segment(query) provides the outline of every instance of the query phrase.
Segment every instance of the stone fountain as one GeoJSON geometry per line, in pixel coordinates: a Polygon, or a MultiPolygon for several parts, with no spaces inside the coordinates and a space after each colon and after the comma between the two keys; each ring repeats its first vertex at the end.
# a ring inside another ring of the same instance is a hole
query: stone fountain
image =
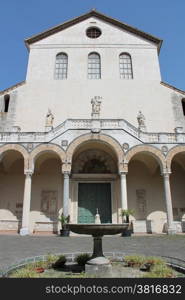
{"type": "Polygon", "coordinates": [[[97,213],[95,219],[96,223],[94,224],[68,224],[68,227],[72,232],[80,234],[92,235],[93,239],[93,253],[90,259],[87,263],[85,267],[85,269],[87,273],[102,272],[106,272],[110,270],[111,269],[111,265],[109,259],[104,256],[102,246],[102,237],[105,235],[113,235],[125,232],[128,228],[129,224],[126,223],[122,224],[106,224],[100,223],[100,217],[97,210],[97,213]]]}

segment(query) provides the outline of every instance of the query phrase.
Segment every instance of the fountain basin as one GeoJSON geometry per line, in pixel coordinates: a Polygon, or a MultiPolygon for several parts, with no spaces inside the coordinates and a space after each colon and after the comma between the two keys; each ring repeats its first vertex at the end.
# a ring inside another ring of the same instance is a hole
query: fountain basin
{"type": "Polygon", "coordinates": [[[125,224],[68,224],[68,229],[75,233],[82,234],[92,235],[94,237],[100,237],[106,235],[112,235],[121,233],[125,231],[129,228],[129,224],[127,223],[123,223],[125,224]]]}

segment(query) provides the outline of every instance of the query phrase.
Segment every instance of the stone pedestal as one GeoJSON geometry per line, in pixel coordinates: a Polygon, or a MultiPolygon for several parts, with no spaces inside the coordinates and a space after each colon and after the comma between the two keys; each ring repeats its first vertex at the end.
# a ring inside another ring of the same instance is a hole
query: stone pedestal
{"type": "Polygon", "coordinates": [[[112,270],[112,267],[109,260],[103,255],[102,244],[102,236],[94,236],[93,239],[94,243],[93,254],[91,258],[87,263],[85,266],[85,272],[90,275],[95,275],[98,277],[104,277],[109,276],[112,270]]]}
{"type": "Polygon", "coordinates": [[[96,265],[98,264],[92,265],[86,264],[85,267],[85,271],[87,275],[96,275],[98,277],[110,277],[110,276],[112,272],[112,268],[111,264],[101,265],[96,265]]]}

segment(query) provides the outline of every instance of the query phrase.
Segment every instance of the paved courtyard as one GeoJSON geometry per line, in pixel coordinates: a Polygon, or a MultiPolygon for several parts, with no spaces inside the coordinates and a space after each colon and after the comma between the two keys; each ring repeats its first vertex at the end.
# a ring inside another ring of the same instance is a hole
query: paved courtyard
{"type": "MultiPolygon", "coordinates": [[[[18,235],[0,235],[0,269],[3,269],[26,258],[51,253],[61,253],[84,252],[88,252],[92,251],[92,237],[76,237],[78,236],[70,237],[48,236],[28,236],[22,237],[18,235]]],[[[126,237],[124,238],[119,236],[111,237],[103,237],[103,248],[104,252],[122,252],[125,254],[129,254],[134,253],[148,255],[155,255],[168,256],[178,258],[185,260],[185,235],[179,235],[171,236],[163,235],[161,236],[150,235],[146,236],[138,236],[126,237]]]]}

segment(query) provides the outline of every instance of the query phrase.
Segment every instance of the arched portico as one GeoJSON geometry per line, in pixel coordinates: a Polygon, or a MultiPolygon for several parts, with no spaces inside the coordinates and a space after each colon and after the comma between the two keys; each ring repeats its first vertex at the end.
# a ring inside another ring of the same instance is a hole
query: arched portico
{"type": "Polygon", "coordinates": [[[84,135],[72,142],[67,149],[67,161],[72,163],[70,184],[71,182],[72,190],[71,217],[73,222],[94,222],[94,217],[96,213],[96,209],[98,208],[102,222],[117,223],[119,218],[118,215],[118,209],[120,200],[119,185],[120,185],[119,178],[119,168],[120,162],[123,162],[124,153],[119,143],[109,136],[103,135],[84,135]]]}
{"type": "MultiPolygon", "coordinates": [[[[170,234],[174,232],[173,223],[173,216],[171,194],[170,186],[169,177],[166,166],[166,160],[164,156],[159,149],[152,146],[146,145],[139,145],[129,150],[125,157],[125,163],[132,166],[128,173],[128,184],[135,186],[135,196],[130,194],[130,199],[135,199],[137,203],[133,203],[137,210],[136,215],[138,214],[138,218],[149,219],[155,220],[155,223],[158,224],[158,228],[156,228],[157,233],[158,232],[162,231],[162,228],[165,222],[165,218],[167,218],[167,230],[170,234]],[[131,170],[133,167],[133,162],[138,165],[132,175],[136,182],[131,184],[131,170]],[[164,176],[162,181],[162,179],[160,175],[164,176]],[[161,226],[159,220],[161,218],[161,226]],[[145,179],[142,183],[143,177],[145,179]],[[163,194],[165,200],[163,200],[163,194]],[[138,173],[138,176],[135,175],[138,173]]],[[[131,192],[129,190],[129,195],[131,192]]]]}
{"type": "Polygon", "coordinates": [[[148,145],[139,145],[132,148],[126,153],[124,161],[127,165],[131,159],[137,154],[142,153],[147,153],[154,157],[158,162],[160,166],[161,172],[162,174],[166,169],[166,161],[164,156],[160,150],[155,147],[148,145]]]}
{"type": "Polygon", "coordinates": [[[0,148],[0,209],[0,230],[8,230],[19,231],[21,226],[22,218],[23,203],[24,185],[24,174],[25,164],[27,167],[27,154],[26,150],[22,147],[18,145],[7,145],[0,148]]]}
{"type": "Polygon", "coordinates": [[[175,223],[176,230],[179,232],[184,232],[185,230],[185,189],[184,185],[185,171],[185,146],[176,146],[170,150],[167,156],[167,167],[170,172],[170,182],[172,198],[172,202],[173,212],[175,223]]]}
{"type": "Polygon", "coordinates": [[[36,159],[40,156],[45,153],[53,153],[57,155],[60,159],[61,160],[61,164],[65,161],[66,155],[64,150],[57,145],[51,144],[43,144],[38,146],[30,153],[29,160],[29,166],[31,170],[34,170],[34,167],[36,159]]]}
{"type": "Polygon", "coordinates": [[[15,151],[21,154],[24,160],[24,169],[28,169],[29,163],[29,154],[27,150],[22,146],[17,144],[7,144],[5,145],[0,147],[0,157],[2,157],[5,152],[10,151],[15,151]]]}
{"type": "Polygon", "coordinates": [[[179,154],[184,152],[185,154],[185,146],[176,146],[171,149],[169,151],[166,158],[166,162],[167,168],[170,173],[171,170],[171,166],[173,158],[178,154],[179,154]]]}
{"type": "Polygon", "coordinates": [[[73,156],[75,152],[82,144],[92,141],[102,143],[108,145],[116,155],[117,157],[118,163],[122,163],[124,159],[124,152],[120,144],[113,138],[107,135],[103,134],[85,134],[75,139],[69,146],[66,152],[66,157],[68,161],[72,161],[73,156]]]}
{"type": "Polygon", "coordinates": [[[44,224],[48,225],[48,230],[51,229],[49,226],[53,226],[53,231],[57,231],[57,226],[58,212],[61,208],[61,204],[62,196],[61,198],[62,180],[62,164],[65,160],[65,152],[59,146],[52,144],[42,144],[35,148],[31,153],[29,159],[29,170],[26,171],[24,198],[23,221],[23,225],[21,230],[21,234],[24,235],[37,229],[36,224],[42,224],[38,229],[42,231],[44,224]],[[45,165],[44,173],[43,170],[43,165],[45,165]]]}

